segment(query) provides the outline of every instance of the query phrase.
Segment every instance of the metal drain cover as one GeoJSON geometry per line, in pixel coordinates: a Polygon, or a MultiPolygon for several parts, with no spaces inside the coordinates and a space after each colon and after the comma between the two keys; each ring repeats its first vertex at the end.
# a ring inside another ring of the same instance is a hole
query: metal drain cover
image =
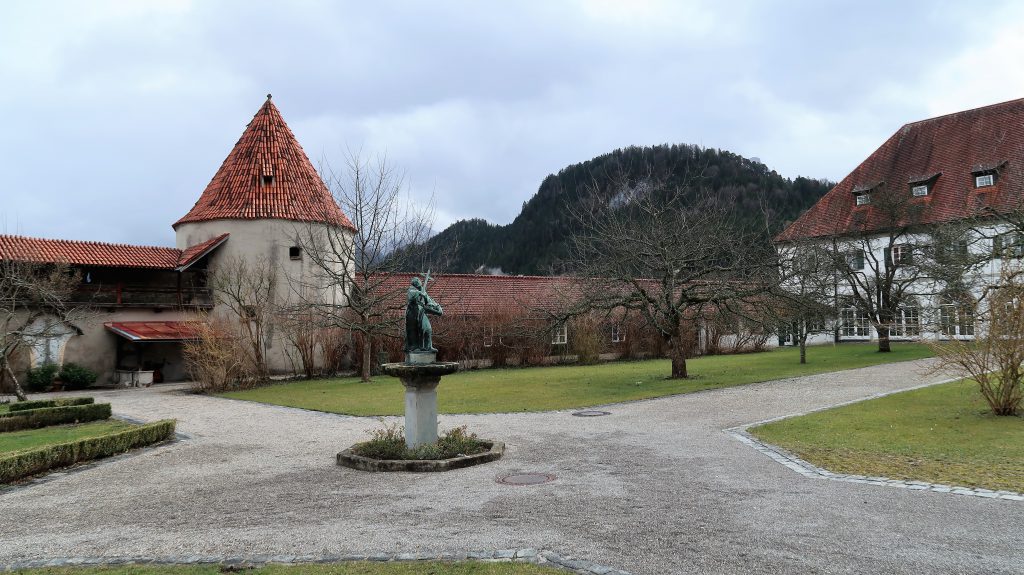
{"type": "Polygon", "coordinates": [[[533,485],[537,485],[550,482],[556,479],[556,475],[539,473],[514,473],[498,477],[496,481],[502,484],[518,486],[533,485]]]}
{"type": "Polygon", "coordinates": [[[572,413],[573,416],[582,417],[594,417],[610,415],[611,413],[606,411],[596,410],[583,410],[572,413]]]}

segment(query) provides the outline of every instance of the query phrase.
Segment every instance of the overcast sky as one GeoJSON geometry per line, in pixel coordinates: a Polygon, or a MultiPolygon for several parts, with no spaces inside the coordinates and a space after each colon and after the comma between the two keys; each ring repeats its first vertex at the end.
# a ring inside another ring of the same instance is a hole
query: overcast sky
{"type": "Polygon", "coordinates": [[[269,92],[312,160],[340,160],[346,147],[381,154],[406,171],[413,195],[435,198],[438,230],[458,219],[478,217],[509,223],[547,174],[622,146],[686,142],[757,157],[780,173],[838,180],[905,122],[1024,96],[1024,2],[999,2],[655,1],[391,2],[274,2],[201,0],[53,2],[5,2],[0,23],[0,232],[49,237],[173,246],[172,223],[189,210],[269,92]]]}

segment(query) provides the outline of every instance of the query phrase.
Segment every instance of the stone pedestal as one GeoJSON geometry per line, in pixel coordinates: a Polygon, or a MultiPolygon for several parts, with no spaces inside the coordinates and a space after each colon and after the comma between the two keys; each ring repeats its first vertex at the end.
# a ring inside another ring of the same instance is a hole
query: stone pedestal
{"type": "Polygon", "coordinates": [[[406,443],[409,448],[414,448],[421,445],[436,442],[438,437],[437,400],[436,388],[440,382],[440,377],[430,377],[432,378],[403,379],[402,382],[405,387],[405,433],[406,443]]]}
{"type": "Polygon", "coordinates": [[[458,364],[453,362],[405,363],[385,364],[381,367],[385,373],[399,378],[405,388],[405,431],[406,443],[409,448],[414,448],[424,444],[437,442],[438,436],[437,405],[436,389],[442,376],[453,373],[458,370],[458,364]]]}

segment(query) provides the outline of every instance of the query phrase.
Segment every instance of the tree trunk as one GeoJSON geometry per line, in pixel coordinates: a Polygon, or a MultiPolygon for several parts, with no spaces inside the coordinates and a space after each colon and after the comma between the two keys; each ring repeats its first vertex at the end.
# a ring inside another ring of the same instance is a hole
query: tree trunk
{"type": "Polygon", "coordinates": [[[807,338],[806,334],[800,336],[799,345],[799,364],[806,364],[806,342],[807,338]]]}
{"type": "Polygon", "coordinates": [[[891,352],[890,339],[890,331],[888,327],[878,327],[877,332],[879,337],[878,346],[878,351],[884,353],[891,352]]]}
{"type": "Polygon", "coordinates": [[[364,334],[364,338],[363,355],[361,369],[361,381],[368,384],[371,380],[371,359],[372,355],[371,344],[371,338],[367,335],[364,334]]]}
{"type": "Polygon", "coordinates": [[[19,382],[12,370],[11,370],[9,362],[5,360],[3,361],[5,373],[10,377],[16,397],[17,397],[18,401],[27,401],[28,399],[27,395],[21,387],[19,382]]]}
{"type": "Polygon", "coordinates": [[[669,343],[672,366],[670,379],[684,379],[688,378],[685,343],[681,336],[678,334],[670,339],[669,343]]]}

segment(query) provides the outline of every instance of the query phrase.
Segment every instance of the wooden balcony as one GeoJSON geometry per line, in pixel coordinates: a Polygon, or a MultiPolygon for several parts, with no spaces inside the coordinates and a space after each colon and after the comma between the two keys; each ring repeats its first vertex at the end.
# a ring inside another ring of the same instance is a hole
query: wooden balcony
{"type": "Polygon", "coordinates": [[[215,303],[210,288],[189,286],[173,287],[119,282],[115,284],[83,284],[72,294],[71,303],[78,305],[87,305],[104,308],[147,308],[170,309],[186,308],[191,309],[211,309],[215,303]]]}

